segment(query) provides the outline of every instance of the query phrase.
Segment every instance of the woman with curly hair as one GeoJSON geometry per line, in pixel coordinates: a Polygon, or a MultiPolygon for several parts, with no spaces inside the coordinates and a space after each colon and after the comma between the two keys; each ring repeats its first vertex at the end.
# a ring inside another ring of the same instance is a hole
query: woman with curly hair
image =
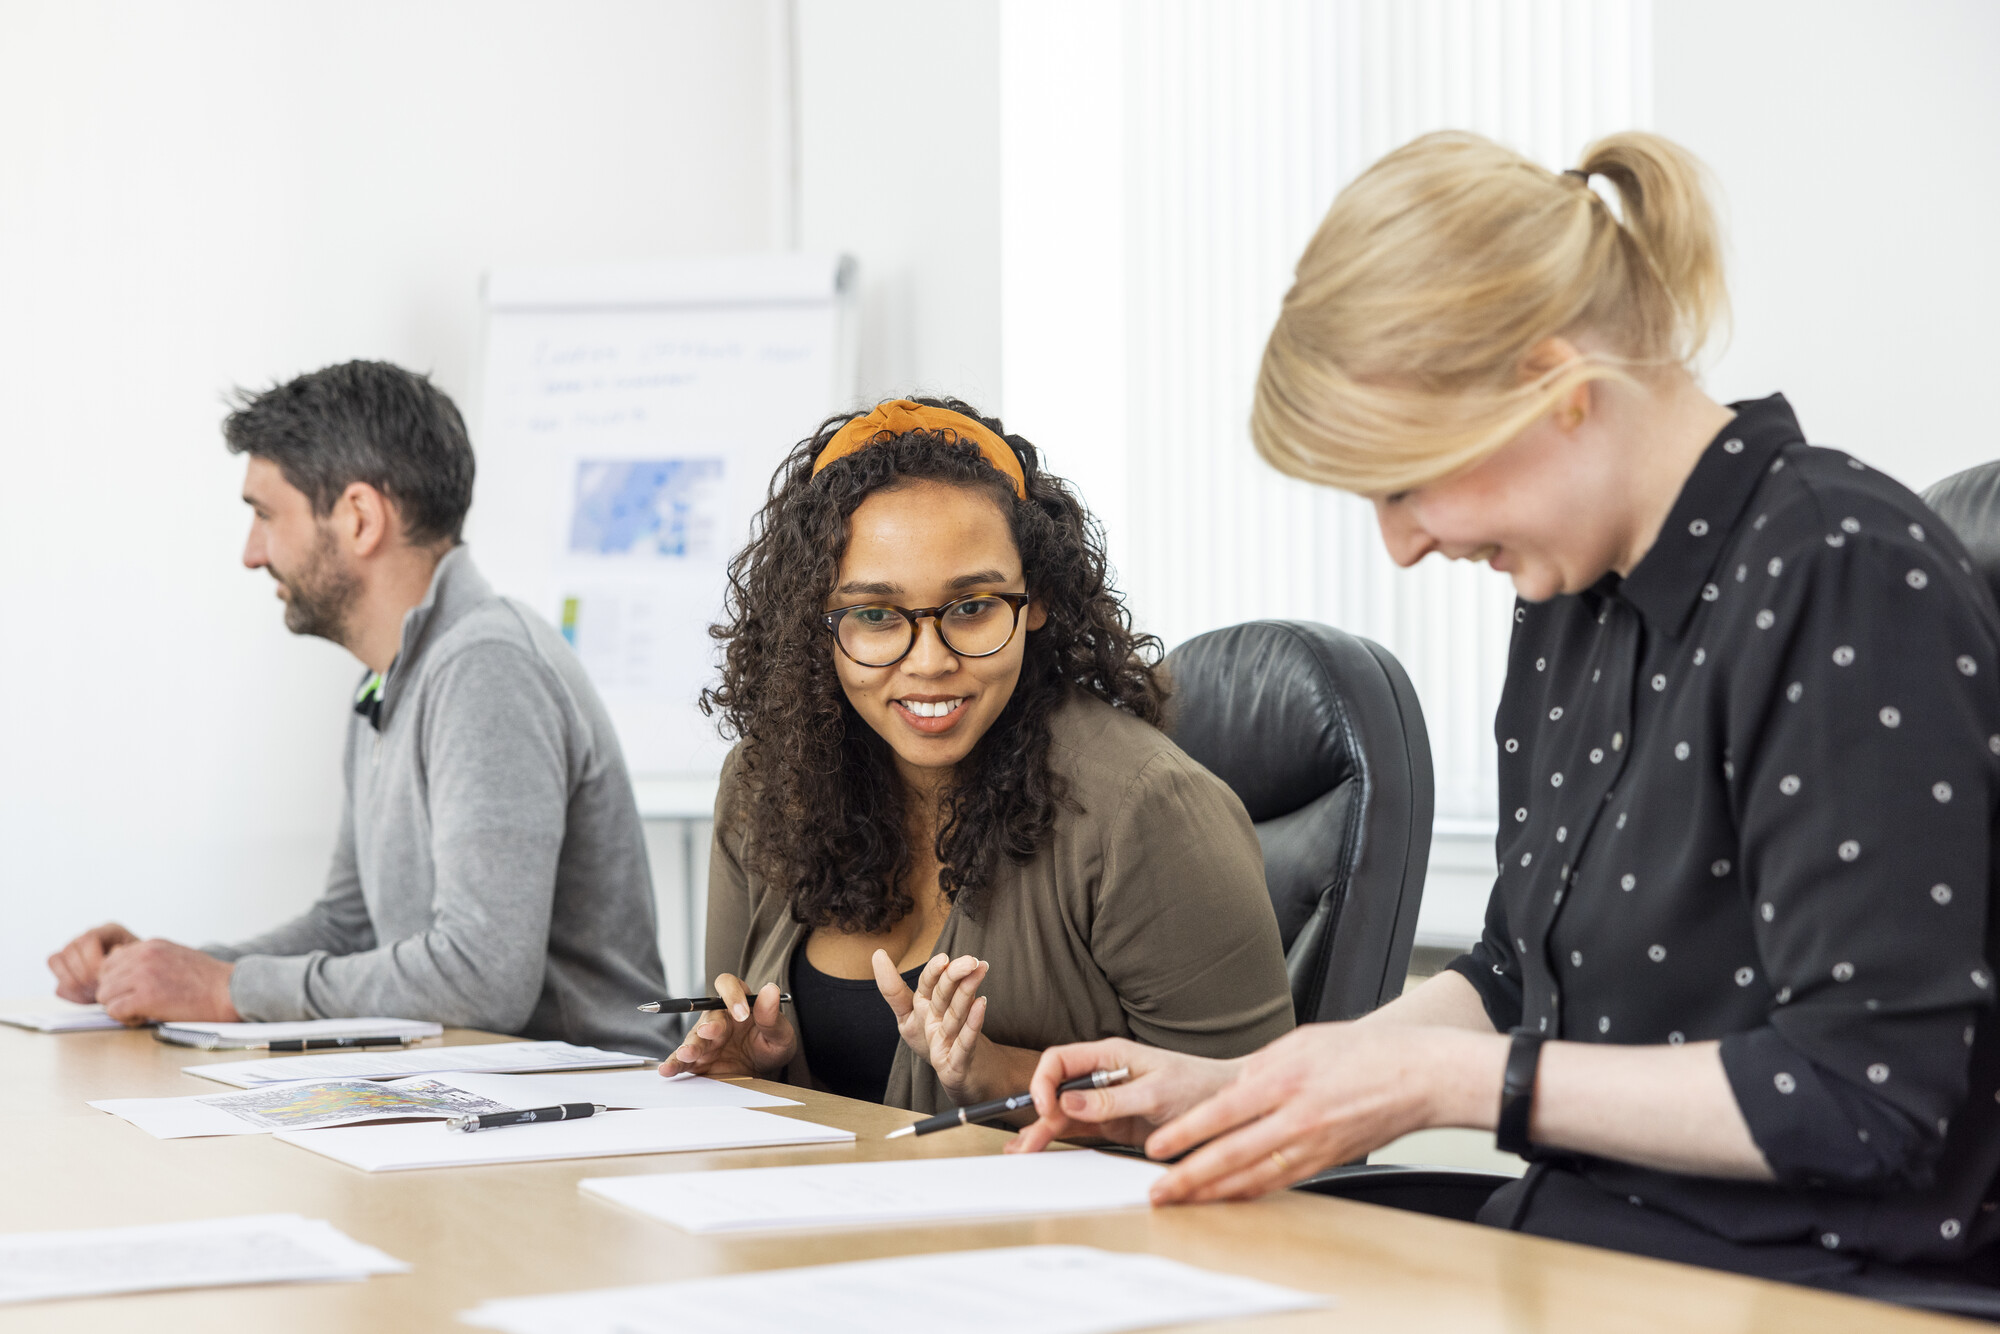
{"type": "Polygon", "coordinates": [[[707,968],[729,1009],[706,1014],[660,1071],[766,1076],[929,1113],[1025,1088],[1042,1048],[1113,1035],[1217,1058],[1246,1054],[1294,1025],[1282,953],[1255,834],[1239,800],[1160,731],[1166,693],[1154,638],[1135,633],[1108,575],[1097,527],[1065,482],[1043,471],[1036,448],[957,400],[900,400],[827,422],[780,465],[750,545],[731,564],[722,681],[702,699],[737,738],[718,793],[708,901],[707,968]]]}

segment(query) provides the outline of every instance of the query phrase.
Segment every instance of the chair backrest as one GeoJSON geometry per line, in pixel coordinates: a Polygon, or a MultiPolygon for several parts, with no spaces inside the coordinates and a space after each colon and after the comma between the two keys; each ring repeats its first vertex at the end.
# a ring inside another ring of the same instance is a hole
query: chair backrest
{"type": "Polygon", "coordinates": [[[1174,687],[1168,726],[1178,746],[1229,785],[1246,806],[1262,843],[1268,887],[1280,926],[1298,1022],[1357,1018],[1402,993],[1429,856],[1434,797],[1432,761],[1423,716],[1410,680],[1394,657],[1376,644],[1320,623],[1261,620],[1207,633],[1178,646],[1165,660],[1174,687]]]}
{"type": "Polygon", "coordinates": [[[2000,462],[1988,462],[1963,471],[1939,481],[1925,491],[1921,498],[1948,524],[1963,546],[2000,604],[2000,462]]]}

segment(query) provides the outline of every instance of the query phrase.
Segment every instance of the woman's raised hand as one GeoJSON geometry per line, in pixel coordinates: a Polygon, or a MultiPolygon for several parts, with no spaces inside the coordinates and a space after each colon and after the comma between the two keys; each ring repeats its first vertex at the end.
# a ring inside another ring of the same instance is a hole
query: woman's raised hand
{"type": "Polygon", "coordinates": [[[1058,1138],[1087,1137],[1131,1145],[1144,1144],[1156,1129],[1221,1091],[1237,1079],[1245,1062],[1238,1060],[1218,1060],[1177,1053],[1120,1038],[1050,1048],[1043,1053],[1030,1083],[1038,1116],[1004,1151],[1011,1153],[1039,1151],[1058,1138]],[[1058,1094],[1057,1086],[1066,1080],[1123,1067],[1131,1073],[1126,1082],[1108,1088],[1058,1094]]]}
{"type": "Polygon", "coordinates": [[[885,951],[876,950],[871,959],[878,987],[895,1014],[900,1034],[913,1051],[930,1064],[948,1096],[961,1105],[978,1100],[987,1092],[979,1086],[973,1069],[980,1054],[982,1028],[988,1002],[976,994],[988,971],[988,964],[969,955],[953,959],[940,952],[926,964],[913,991],[904,981],[885,951]]]}
{"type": "Polygon", "coordinates": [[[724,974],[715,979],[715,995],[727,1003],[728,1009],[704,1012],[679,1048],[658,1067],[663,1077],[689,1072],[717,1078],[766,1077],[780,1072],[797,1051],[797,1032],[780,1004],[780,990],[775,983],[765,985],[752,1001],[743,982],[734,975],[724,974]]]}

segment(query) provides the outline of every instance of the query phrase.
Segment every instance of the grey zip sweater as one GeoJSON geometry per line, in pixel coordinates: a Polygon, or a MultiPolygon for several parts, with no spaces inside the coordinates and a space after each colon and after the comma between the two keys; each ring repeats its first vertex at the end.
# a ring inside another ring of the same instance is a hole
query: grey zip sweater
{"type": "Polygon", "coordinates": [[[424,601],[406,614],[398,656],[382,684],[379,726],[358,715],[351,720],[344,758],[345,799],[326,892],[305,914],[256,938],[206,951],[234,964],[231,999],[246,1021],[377,1015],[412,1018],[661,1055],[677,1040],[668,1025],[635,1012],[636,1004],[665,994],[649,868],[633,792],[610,719],[570,648],[552,628],[521,605],[495,595],[461,545],[441,560],[424,601]]]}

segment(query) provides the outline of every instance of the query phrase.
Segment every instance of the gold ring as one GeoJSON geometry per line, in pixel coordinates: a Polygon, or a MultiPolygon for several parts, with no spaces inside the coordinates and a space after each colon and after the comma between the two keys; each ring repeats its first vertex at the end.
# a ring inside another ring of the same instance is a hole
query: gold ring
{"type": "Polygon", "coordinates": [[[1270,1156],[1278,1165],[1281,1171],[1289,1172],[1291,1165],[1281,1150],[1273,1150],[1270,1156]]]}

